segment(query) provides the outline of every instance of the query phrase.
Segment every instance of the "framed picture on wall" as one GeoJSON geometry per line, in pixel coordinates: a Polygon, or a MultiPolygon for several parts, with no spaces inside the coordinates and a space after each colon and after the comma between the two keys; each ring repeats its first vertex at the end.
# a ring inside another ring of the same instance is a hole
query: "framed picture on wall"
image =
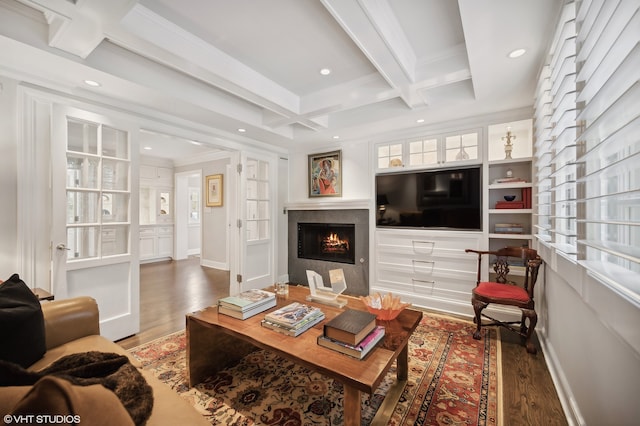
{"type": "Polygon", "coordinates": [[[213,175],[206,176],[206,207],[215,207],[223,205],[223,174],[217,174],[213,175]]]}
{"type": "Polygon", "coordinates": [[[309,176],[309,197],[326,197],[333,196],[342,197],[341,162],[341,150],[326,153],[312,154],[308,156],[309,176]]]}

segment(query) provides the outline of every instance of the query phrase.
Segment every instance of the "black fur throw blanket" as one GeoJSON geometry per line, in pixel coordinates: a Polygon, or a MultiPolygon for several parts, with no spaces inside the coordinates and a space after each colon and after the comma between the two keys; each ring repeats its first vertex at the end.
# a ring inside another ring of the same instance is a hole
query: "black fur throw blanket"
{"type": "Polygon", "coordinates": [[[141,374],[130,362],[126,356],[113,353],[91,351],[89,352],[67,355],[54,362],[48,367],[37,372],[27,370],[17,364],[0,360],[0,386],[18,386],[33,385],[41,378],[47,375],[52,375],[67,380],[73,384],[82,386],[100,384],[114,392],[130,415],[136,425],[144,425],[150,416],[153,406],[153,394],[152,389],[141,374]]]}

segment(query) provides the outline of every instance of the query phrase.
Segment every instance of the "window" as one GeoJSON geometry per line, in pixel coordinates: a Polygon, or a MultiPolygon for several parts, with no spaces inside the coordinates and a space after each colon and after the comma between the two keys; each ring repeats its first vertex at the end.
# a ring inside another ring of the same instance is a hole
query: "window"
{"type": "Polygon", "coordinates": [[[535,109],[536,123],[535,163],[538,191],[536,237],[570,259],[574,259],[590,274],[636,303],[640,304],[640,159],[640,89],[637,76],[638,48],[637,16],[639,8],[637,2],[585,2],[579,2],[579,9],[573,1],[566,4],[552,44],[550,62],[541,73],[535,109]]]}
{"type": "Polygon", "coordinates": [[[640,88],[637,75],[638,41],[637,20],[633,19],[639,8],[637,2],[621,2],[612,5],[606,3],[597,5],[581,5],[578,15],[579,31],[577,35],[580,89],[577,99],[581,132],[578,138],[578,190],[582,196],[579,202],[579,221],[578,248],[579,262],[595,275],[635,301],[640,303],[640,168],[638,164],[640,160],[640,88]]]}

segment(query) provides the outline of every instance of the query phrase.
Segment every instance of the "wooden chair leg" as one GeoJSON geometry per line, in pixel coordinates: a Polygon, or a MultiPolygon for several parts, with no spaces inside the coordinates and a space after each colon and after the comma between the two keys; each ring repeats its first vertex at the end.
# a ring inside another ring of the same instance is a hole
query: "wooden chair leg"
{"type": "Polygon", "coordinates": [[[472,297],[472,303],[475,314],[476,330],[473,335],[473,339],[480,340],[481,338],[482,314],[482,310],[489,304],[481,302],[472,297]]]}
{"type": "Polygon", "coordinates": [[[527,321],[526,323],[527,316],[524,311],[523,309],[522,312],[520,326],[520,334],[523,338],[528,334],[528,330],[527,321]]]}
{"type": "Polygon", "coordinates": [[[534,344],[531,340],[532,335],[534,330],[537,323],[537,314],[535,310],[527,309],[523,309],[523,324],[525,317],[529,319],[528,329],[526,333],[525,344],[527,352],[531,354],[536,354],[537,350],[534,344]]]}

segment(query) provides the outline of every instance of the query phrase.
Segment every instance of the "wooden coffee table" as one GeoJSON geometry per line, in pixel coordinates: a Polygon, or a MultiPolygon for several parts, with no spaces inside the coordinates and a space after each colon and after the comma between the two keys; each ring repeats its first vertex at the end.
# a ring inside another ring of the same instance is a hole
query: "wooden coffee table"
{"type": "Polygon", "coordinates": [[[187,367],[190,387],[217,372],[235,364],[257,348],[266,349],[341,382],[344,387],[344,425],[361,425],[361,392],[373,394],[393,363],[397,362],[397,382],[387,394],[374,419],[374,424],[385,424],[401,394],[408,376],[408,340],[422,318],[422,312],[406,308],[394,321],[378,321],[386,327],[384,341],[363,359],[359,360],[317,345],[317,337],[322,334],[323,324],[347,308],[366,310],[365,305],[357,298],[347,296],[348,304],[343,309],[306,301],[309,291],[305,286],[289,286],[289,295],[285,298],[279,297],[276,307],[243,321],[219,313],[216,306],[186,315],[187,357],[187,367]],[[284,306],[295,301],[306,303],[320,307],[327,316],[324,321],[297,337],[288,336],[260,326],[265,313],[284,306]]]}

